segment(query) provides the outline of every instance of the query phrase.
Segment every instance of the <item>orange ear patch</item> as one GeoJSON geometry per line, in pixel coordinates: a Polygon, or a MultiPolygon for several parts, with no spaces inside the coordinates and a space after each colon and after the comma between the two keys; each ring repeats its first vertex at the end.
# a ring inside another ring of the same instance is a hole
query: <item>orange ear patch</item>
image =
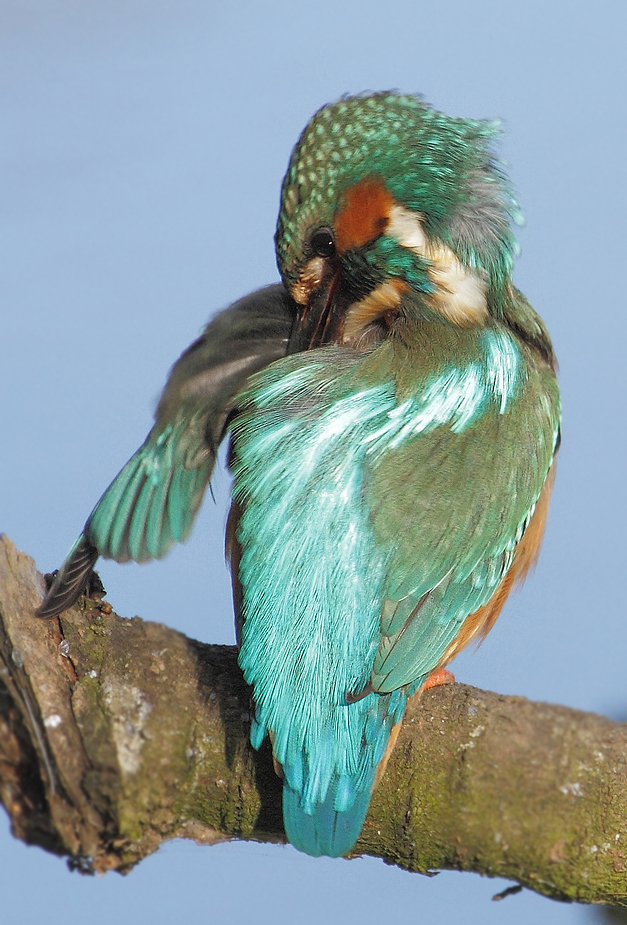
{"type": "Polygon", "coordinates": [[[381,179],[376,177],[368,177],[348,189],[345,194],[340,209],[335,217],[334,225],[337,247],[341,251],[360,247],[379,236],[385,229],[388,223],[390,210],[394,204],[394,200],[381,179]]]}

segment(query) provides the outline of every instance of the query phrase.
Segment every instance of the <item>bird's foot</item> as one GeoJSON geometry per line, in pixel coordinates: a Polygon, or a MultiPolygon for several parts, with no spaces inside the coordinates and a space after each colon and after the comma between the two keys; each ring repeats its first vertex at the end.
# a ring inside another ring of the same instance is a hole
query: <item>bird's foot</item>
{"type": "Polygon", "coordinates": [[[442,685],[454,683],[455,681],[455,675],[444,667],[435,671],[430,675],[428,677],[420,689],[422,692],[428,689],[442,685]]]}

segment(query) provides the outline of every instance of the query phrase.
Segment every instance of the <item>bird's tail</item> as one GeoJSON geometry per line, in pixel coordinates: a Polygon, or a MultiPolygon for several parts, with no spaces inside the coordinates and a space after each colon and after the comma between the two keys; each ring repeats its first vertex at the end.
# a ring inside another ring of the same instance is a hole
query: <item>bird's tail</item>
{"type": "MultiPolygon", "coordinates": [[[[342,857],[353,848],[360,834],[376,782],[385,769],[390,752],[394,745],[407,702],[406,690],[402,688],[384,696],[373,692],[338,707],[335,719],[348,717],[344,711],[349,711],[350,722],[343,730],[331,717],[313,743],[304,743],[302,735],[288,735],[295,730],[288,723],[270,731],[275,763],[283,777],[283,821],[288,840],[299,850],[312,856],[342,857]]],[[[255,749],[259,748],[268,730],[266,724],[255,718],[251,730],[251,743],[255,749]]]]}
{"type": "Polygon", "coordinates": [[[358,838],[368,810],[375,773],[373,768],[372,777],[366,787],[355,795],[352,804],[347,808],[343,808],[345,801],[342,785],[337,777],[331,784],[324,802],[316,804],[310,813],[304,810],[301,795],[285,781],[283,789],[283,814],[285,830],[290,843],[299,850],[315,857],[321,856],[338,857],[345,855],[354,845],[358,838]]]}

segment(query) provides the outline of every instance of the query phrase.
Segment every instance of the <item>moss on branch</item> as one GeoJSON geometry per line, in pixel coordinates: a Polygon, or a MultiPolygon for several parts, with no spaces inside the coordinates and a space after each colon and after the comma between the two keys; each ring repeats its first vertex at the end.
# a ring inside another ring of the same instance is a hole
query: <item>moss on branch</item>
{"type": "MultiPolygon", "coordinates": [[[[45,586],[33,563],[5,537],[0,540],[0,794],[16,837],[66,857],[82,871],[128,870],[170,837],[188,837],[207,844],[231,838],[284,842],[281,818],[281,785],[274,773],[269,748],[256,753],[249,747],[250,694],[240,675],[235,648],[203,645],[159,624],[121,618],[99,599],[84,599],[60,618],[46,623],[32,617],[45,586]]],[[[385,777],[376,791],[355,853],[368,853],[415,872],[455,869],[508,878],[556,900],[627,903],[627,727],[598,716],[454,684],[429,691],[410,708],[385,777]]]]}

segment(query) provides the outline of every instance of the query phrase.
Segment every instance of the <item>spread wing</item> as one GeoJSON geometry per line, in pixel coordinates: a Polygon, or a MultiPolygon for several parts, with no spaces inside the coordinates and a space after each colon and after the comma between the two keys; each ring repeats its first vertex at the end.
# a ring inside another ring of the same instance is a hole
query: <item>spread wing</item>
{"type": "Polygon", "coordinates": [[[99,555],[124,563],[130,559],[140,562],[163,556],[175,542],[182,542],[189,533],[213,469],[218,448],[224,436],[233,407],[233,399],[251,375],[285,354],[294,317],[294,305],[282,285],[273,285],[252,293],[216,316],[174,365],[158,406],[154,425],[145,441],[110,485],[90,516],[82,533],[57,575],[37,614],[49,618],[71,605],[84,588],[90,572],[99,555]]]}

